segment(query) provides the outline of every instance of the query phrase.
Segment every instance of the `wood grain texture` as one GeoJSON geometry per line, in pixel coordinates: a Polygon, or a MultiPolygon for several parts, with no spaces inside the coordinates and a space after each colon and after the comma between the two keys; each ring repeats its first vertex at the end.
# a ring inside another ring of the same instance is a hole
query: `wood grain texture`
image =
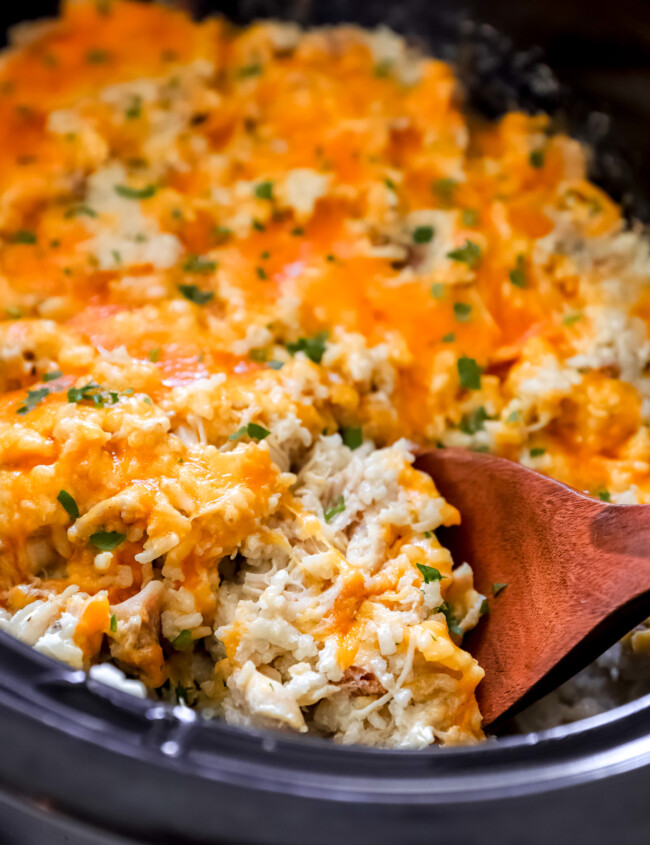
{"type": "Polygon", "coordinates": [[[451,550],[456,564],[466,561],[473,566],[477,588],[489,597],[490,613],[465,640],[465,646],[487,672],[476,693],[486,726],[498,727],[499,722],[545,694],[585,666],[650,613],[650,506],[621,506],[598,502],[564,485],[505,459],[456,449],[421,451],[415,466],[431,475],[442,495],[461,512],[462,526],[438,531],[439,540],[451,550]],[[494,582],[509,585],[494,599],[491,595],[494,582]]]}

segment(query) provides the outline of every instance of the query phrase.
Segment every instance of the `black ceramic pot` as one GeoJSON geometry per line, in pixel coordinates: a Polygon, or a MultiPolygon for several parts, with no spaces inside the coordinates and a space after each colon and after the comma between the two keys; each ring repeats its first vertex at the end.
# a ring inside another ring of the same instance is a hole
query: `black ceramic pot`
{"type": "MultiPolygon", "coordinates": [[[[184,719],[182,712],[131,698],[97,684],[0,633],[0,845],[115,845],[119,843],[172,845],[420,845],[441,842],[457,845],[646,845],[650,840],[650,697],[578,724],[537,734],[494,739],[478,747],[404,752],[339,747],[320,741],[184,719]]],[[[266,15],[294,18],[306,23],[349,21],[372,25],[383,22],[428,44],[438,54],[456,61],[474,107],[492,115],[513,107],[546,110],[595,148],[593,176],[636,216],[649,220],[650,184],[650,1],[624,0],[609,4],[578,0],[392,0],[233,0],[214,4],[197,2],[198,14],[217,8],[241,22],[266,15]],[[536,48],[544,49],[551,73],[536,48]]],[[[55,11],[53,3],[25,0],[0,8],[1,26],[55,11]]]]}

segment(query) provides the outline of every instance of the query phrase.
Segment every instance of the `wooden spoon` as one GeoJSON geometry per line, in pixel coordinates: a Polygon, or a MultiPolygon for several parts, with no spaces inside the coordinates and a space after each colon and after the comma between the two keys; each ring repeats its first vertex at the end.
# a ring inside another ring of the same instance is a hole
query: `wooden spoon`
{"type": "Polygon", "coordinates": [[[431,475],[442,496],[461,511],[462,526],[436,531],[441,543],[450,549],[456,563],[467,561],[473,566],[477,588],[489,598],[490,613],[466,639],[464,645],[486,671],[476,693],[486,726],[497,727],[499,723],[558,686],[589,663],[650,614],[650,507],[641,505],[623,506],[603,503],[518,464],[494,456],[451,448],[420,451],[415,466],[431,475]],[[494,598],[494,583],[508,585],[494,598]]]}

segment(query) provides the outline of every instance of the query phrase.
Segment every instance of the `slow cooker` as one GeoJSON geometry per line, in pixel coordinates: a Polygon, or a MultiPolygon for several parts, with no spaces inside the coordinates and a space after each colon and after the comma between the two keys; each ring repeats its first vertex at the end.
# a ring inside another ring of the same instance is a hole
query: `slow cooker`
{"type": "MultiPolygon", "coordinates": [[[[478,747],[430,749],[412,752],[336,746],[324,741],[231,727],[179,708],[131,698],[39,654],[0,633],[0,844],[8,845],[109,845],[119,843],[166,845],[366,845],[416,845],[438,841],[455,843],[637,845],[650,841],[650,696],[582,722],[538,733],[492,738],[478,747]]],[[[270,16],[293,19],[306,24],[352,21],[368,27],[384,23],[455,63],[472,107],[490,117],[512,108],[551,112],[560,126],[589,143],[593,151],[592,177],[625,206],[630,218],[650,221],[650,172],[644,159],[650,146],[650,4],[645,0],[620,0],[614,5],[585,0],[521,0],[517,2],[438,0],[227,0],[191,4],[197,15],[218,11],[239,22],[270,16]]],[[[56,2],[28,0],[0,9],[1,27],[56,12],[56,2]]]]}

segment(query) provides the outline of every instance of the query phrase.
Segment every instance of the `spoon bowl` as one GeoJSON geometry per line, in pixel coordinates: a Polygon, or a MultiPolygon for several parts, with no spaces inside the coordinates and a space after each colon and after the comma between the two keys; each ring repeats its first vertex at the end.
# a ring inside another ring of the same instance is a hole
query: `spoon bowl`
{"type": "Polygon", "coordinates": [[[467,560],[473,567],[477,589],[488,597],[489,614],[466,639],[465,645],[486,672],[476,694],[486,725],[496,730],[503,721],[549,692],[590,663],[650,613],[650,506],[611,504],[599,501],[523,466],[492,455],[452,448],[421,450],[414,466],[431,475],[441,495],[461,512],[462,525],[437,531],[439,539],[451,552],[457,564],[467,560]]]}

